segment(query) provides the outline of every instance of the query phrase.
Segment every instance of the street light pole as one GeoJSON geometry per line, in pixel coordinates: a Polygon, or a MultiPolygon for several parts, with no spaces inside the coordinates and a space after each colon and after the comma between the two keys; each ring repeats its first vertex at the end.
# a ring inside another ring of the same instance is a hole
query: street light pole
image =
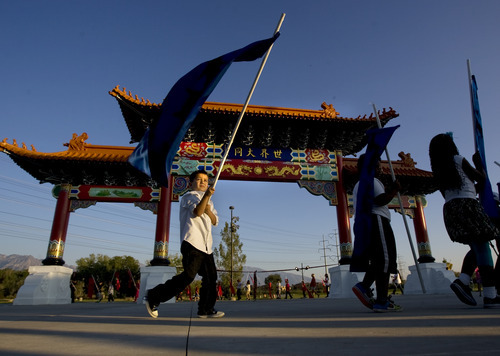
{"type": "Polygon", "coordinates": [[[230,293],[232,296],[232,292],[233,280],[233,234],[234,230],[233,225],[233,214],[234,206],[230,206],[229,209],[230,209],[231,217],[230,231],[231,241],[231,252],[230,271],[230,293]]]}
{"type": "MultiPolygon", "coordinates": [[[[302,273],[302,280],[304,283],[304,269],[308,270],[310,267],[308,265],[305,267],[303,267],[303,263],[301,263],[301,267],[300,269],[302,273]]],[[[299,269],[299,267],[295,267],[295,270],[298,271],[299,269]]]]}

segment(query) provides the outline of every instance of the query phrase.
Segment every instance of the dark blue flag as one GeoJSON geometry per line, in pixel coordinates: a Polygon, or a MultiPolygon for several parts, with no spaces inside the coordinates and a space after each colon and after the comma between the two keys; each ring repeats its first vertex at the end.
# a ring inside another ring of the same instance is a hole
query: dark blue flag
{"type": "Polygon", "coordinates": [[[371,229],[372,225],[371,220],[374,196],[374,182],[376,166],[379,160],[395,130],[400,126],[371,129],[366,132],[368,143],[364,158],[363,164],[361,168],[357,194],[354,198],[356,201],[356,207],[354,225],[354,232],[355,238],[353,252],[351,260],[350,269],[353,272],[366,272],[368,267],[368,249],[371,239],[371,229]]]}
{"type": "Polygon", "coordinates": [[[233,62],[252,61],[263,56],[279,36],[278,32],[271,38],[255,42],[245,47],[200,64],[177,81],[163,101],[161,114],[158,120],[149,127],[136,148],[128,160],[134,167],[146,174],[163,186],[168,186],[168,177],[174,158],[183,138],[205,102],[229,67],[233,62]]]}
{"type": "Polygon", "coordinates": [[[479,153],[486,176],[485,182],[479,194],[481,203],[487,215],[492,218],[498,218],[499,214],[494,197],[491,184],[488,176],[486,163],[482,122],[479,106],[478,95],[478,89],[475,77],[473,74],[471,80],[471,95],[472,107],[473,123],[476,149],[479,153]]]}

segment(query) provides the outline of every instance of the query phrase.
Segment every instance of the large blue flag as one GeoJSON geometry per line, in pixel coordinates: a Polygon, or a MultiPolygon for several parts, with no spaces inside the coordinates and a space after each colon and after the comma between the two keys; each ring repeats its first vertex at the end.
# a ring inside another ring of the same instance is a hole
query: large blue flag
{"type": "Polygon", "coordinates": [[[354,226],[354,232],[355,238],[353,252],[351,259],[350,270],[353,272],[366,272],[368,268],[368,255],[371,238],[372,217],[372,212],[374,197],[374,182],[376,166],[379,160],[395,130],[400,126],[371,129],[366,132],[368,141],[363,163],[361,168],[357,194],[354,198],[356,201],[356,206],[354,226]]]}
{"type": "Polygon", "coordinates": [[[177,81],[163,101],[161,114],[158,120],[149,127],[136,148],[128,160],[134,167],[146,174],[163,186],[168,186],[168,177],[174,158],[183,138],[205,102],[229,67],[233,62],[252,61],[263,56],[279,36],[278,32],[271,38],[255,42],[245,47],[223,55],[212,60],[200,64],[177,81]]]}
{"type": "Polygon", "coordinates": [[[472,112],[476,151],[478,151],[481,158],[482,163],[486,175],[486,179],[481,191],[479,193],[481,203],[487,214],[490,218],[500,218],[494,197],[491,184],[488,176],[486,162],[482,121],[479,106],[478,93],[478,89],[475,77],[473,74],[471,77],[471,92],[472,112]]]}

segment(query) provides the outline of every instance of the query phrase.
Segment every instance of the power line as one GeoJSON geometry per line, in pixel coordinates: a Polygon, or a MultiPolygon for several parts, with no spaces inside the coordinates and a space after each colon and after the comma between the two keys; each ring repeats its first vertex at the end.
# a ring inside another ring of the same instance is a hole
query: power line
{"type": "MultiPolygon", "coordinates": [[[[146,217],[138,212],[137,208],[132,208],[130,204],[100,203],[94,207],[73,213],[70,222],[70,229],[84,229],[87,233],[81,235],[68,233],[68,246],[83,246],[93,248],[103,239],[99,233],[109,236],[120,235],[124,237],[120,242],[120,245],[132,238],[144,240],[150,239],[155,240],[153,231],[156,225],[156,217],[152,214],[146,217]],[[123,232],[99,227],[99,222],[108,226],[112,225],[127,229],[123,232]],[[129,231],[133,229],[147,233],[134,234],[129,231]],[[84,221],[91,221],[88,225],[79,223],[80,219],[84,221]],[[78,239],[86,239],[89,243],[78,242],[78,239]],[[145,235],[152,233],[150,237],[145,235]]],[[[314,248],[309,242],[311,237],[318,236],[260,224],[249,221],[243,221],[242,227],[246,233],[241,236],[246,250],[255,256],[270,256],[269,260],[263,262],[272,264],[278,255],[280,260],[285,258],[289,261],[299,259],[303,260],[305,255],[314,255],[314,248]],[[289,237],[295,239],[293,244],[288,242],[289,237]]],[[[29,221],[41,221],[48,224],[52,223],[52,216],[48,217],[47,211],[54,212],[56,201],[51,194],[51,190],[48,186],[0,175],[0,188],[4,194],[0,195],[0,200],[9,202],[9,209],[0,210],[0,213],[29,221]],[[17,214],[10,208],[15,205],[35,208],[37,216],[47,216],[46,218],[30,216],[28,208],[17,214]],[[37,215],[40,211],[43,215],[37,215]]],[[[50,230],[46,229],[24,226],[27,224],[18,224],[17,226],[7,225],[18,230],[10,230],[11,237],[26,238],[33,236],[33,231],[45,236],[34,240],[47,242],[50,230]]],[[[141,248],[133,244],[128,244],[136,253],[145,254],[141,248]]],[[[171,231],[179,230],[179,224],[170,224],[171,231]]],[[[170,246],[178,245],[177,239],[171,238],[170,246]]],[[[116,244],[117,242],[108,239],[107,244],[116,244]]],[[[119,250],[115,247],[104,247],[108,250],[119,250]]],[[[11,221],[1,220],[6,224],[11,224],[11,221]]]]}

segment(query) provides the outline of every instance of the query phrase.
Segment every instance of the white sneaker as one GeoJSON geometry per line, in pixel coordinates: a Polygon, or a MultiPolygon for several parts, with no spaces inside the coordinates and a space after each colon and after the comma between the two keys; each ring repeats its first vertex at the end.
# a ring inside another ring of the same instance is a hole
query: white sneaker
{"type": "Polygon", "coordinates": [[[225,314],[224,312],[220,311],[213,310],[212,312],[208,312],[207,314],[198,314],[198,317],[201,318],[220,318],[224,316],[225,314]]]}
{"type": "Polygon", "coordinates": [[[156,318],[158,317],[158,311],[157,307],[159,306],[153,304],[149,301],[148,296],[145,296],[144,299],[146,306],[148,312],[151,317],[156,318]]]}

